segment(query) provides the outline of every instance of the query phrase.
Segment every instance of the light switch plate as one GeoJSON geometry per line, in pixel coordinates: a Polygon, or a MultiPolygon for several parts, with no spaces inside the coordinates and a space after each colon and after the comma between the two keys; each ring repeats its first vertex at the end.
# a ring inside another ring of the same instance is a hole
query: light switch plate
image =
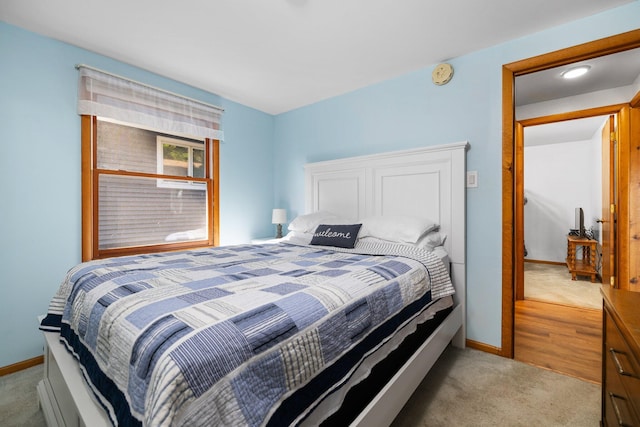
{"type": "Polygon", "coordinates": [[[473,188],[478,187],[478,172],[476,171],[467,171],[466,180],[466,187],[469,188],[473,188]]]}

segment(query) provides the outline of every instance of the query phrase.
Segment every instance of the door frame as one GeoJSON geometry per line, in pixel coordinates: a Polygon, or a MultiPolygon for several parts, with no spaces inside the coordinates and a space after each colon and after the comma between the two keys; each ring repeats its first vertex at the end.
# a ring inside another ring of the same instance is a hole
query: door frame
{"type": "MultiPolygon", "coordinates": [[[[523,228],[518,229],[518,224],[516,212],[518,200],[523,202],[523,188],[517,188],[521,183],[516,180],[519,156],[516,156],[515,131],[523,131],[521,126],[516,127],[514,98],[515,88],[515,77],[580,61],[640,47],[640,29],[628,32],[515,62],[502,66],[502,104],[503,108],[502,135],[502,259],[502,326],[500,355],[511,358],[514,356],[514,311],[516,274],[524,274],[517,267],[516,258],[523,250],[515,250],[517,233],[523,233],[523,228]]],[[[620,232],[618,241],[624,241],[624,236],[620,232]]],[[[620,218],[624,213],[621,208],[618,215],[620,224],[620,218]]],[[[617,262],[626,262],[623,258],[617,262]]],[[[629,104],[626,104],[627,113],[629,104]]]]}
{"type": "Polygon", "coordinates": [[[619,122],[621,113],[629,104],[616,104],[614,105],[599,107],[525,119],[516,121],[515,156],[515,212],[514,242],[515,246],[514,253],[514,277],[515,299],[520,300],[524,299],[524,215],[523,211],[524,201],[524,129],[527,127],[561,122],[566,121],[599,116],[615,116],[619,122]]]}

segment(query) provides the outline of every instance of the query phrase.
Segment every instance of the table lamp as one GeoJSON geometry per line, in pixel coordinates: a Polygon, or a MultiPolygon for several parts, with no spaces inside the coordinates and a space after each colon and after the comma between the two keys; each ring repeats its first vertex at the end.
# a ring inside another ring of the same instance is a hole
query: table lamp
{"type": "Polygon", "coordinates": [[[282,232],[282,224],[286,223],[287,221],[287,217],[286,210],[284,209],[273,209],[272,216],[272,222],[273,224],[277,224],[277,233],[276,238],[281,238],[283,237],[282,232]]]}

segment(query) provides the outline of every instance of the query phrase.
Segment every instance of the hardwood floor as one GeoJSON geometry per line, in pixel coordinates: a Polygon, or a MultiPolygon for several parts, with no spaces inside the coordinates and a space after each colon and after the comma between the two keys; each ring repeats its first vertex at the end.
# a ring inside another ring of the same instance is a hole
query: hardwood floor
{"type": "Polygon", "coordinates": [[[514,359],[595,383],[601,383],[602,310],[574,307],[529,300],[520,300],[515,303],[515,346],[514,359]]]}

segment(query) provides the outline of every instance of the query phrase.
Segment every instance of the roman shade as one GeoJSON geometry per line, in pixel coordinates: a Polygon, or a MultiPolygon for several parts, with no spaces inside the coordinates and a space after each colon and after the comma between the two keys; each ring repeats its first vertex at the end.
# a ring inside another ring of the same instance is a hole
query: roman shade
{"type": "Polygon", "coordinates": [[[79,74],[78,95],[78,114],[96,116],[148,127],[155,130],[172,134],[181,134],[201,138],[224,140],[224,135],[220,127],[220,121],[223,110],[219,107],[150,86],[83,65],[78,65],[79,74]]]}

